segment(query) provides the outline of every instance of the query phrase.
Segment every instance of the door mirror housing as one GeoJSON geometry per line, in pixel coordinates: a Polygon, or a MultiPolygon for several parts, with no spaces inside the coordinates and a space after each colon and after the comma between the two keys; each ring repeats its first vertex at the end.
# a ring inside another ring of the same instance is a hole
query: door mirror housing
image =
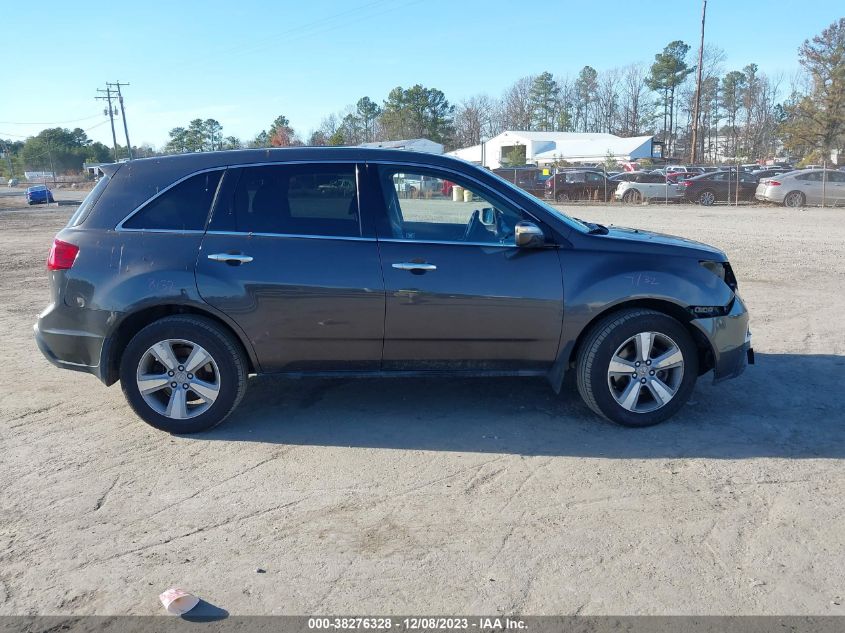
{"type": "Polygon", "coordinates": [[[545,236],[542,230],[536,224],[525,221],[521,221],[516,224],[514,228],[514,237],[516,246],[523,248],[535,248],[544,246],[545,242],[545,236]]]}
{"type": "Polygon", "coordinates": [[[486,207],[481,209],[480,215],[480,219],[481,223],[487,226],[494,226],[496,223],[496,214],[494,209],[490,207],[486,207]]]}

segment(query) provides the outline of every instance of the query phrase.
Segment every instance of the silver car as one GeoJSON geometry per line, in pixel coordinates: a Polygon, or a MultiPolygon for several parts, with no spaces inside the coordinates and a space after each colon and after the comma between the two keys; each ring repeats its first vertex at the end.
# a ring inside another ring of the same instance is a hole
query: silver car
{"type": "Polygon", "coordinates": [[[777,203],[789,207],[801,207],[807,205],[829,205],[833,206],[845,204],[845,173],[833,170],[819,170],[803,169],[760,180],[754,196],[759,200],[777,203]]]}

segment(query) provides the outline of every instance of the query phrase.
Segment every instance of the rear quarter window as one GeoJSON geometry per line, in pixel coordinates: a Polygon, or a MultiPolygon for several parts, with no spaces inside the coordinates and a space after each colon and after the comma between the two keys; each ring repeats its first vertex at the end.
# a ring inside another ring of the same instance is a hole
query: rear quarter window
{"type": "Polygon", "coordinates": [[[103,176],[100,179],[84,199],[80,206],[71,217],[68,223],[67,227],[74,227],[78,226],[84,222],[90,214],[99,199],[105,190],[110,180],[110,176],[103,176]]]}
{"type": "Polygon", "coordinates": [[[151,200],[122,224],[122,228],[138,230],[204,231],[210,209],[222,174],[222,169],[194,175],[177,184],[151,200]]]}

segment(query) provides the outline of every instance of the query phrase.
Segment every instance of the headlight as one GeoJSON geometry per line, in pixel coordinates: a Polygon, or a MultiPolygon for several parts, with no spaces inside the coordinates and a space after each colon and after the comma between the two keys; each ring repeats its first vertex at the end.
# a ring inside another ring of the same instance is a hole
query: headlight
{"type": "Polygon", "coordinates": [[[735,276],[729,263],[727,262],[705,261],[700,261],[701,265],[725,282],[733,291],[736,291],[738,286],[735,276]]]}

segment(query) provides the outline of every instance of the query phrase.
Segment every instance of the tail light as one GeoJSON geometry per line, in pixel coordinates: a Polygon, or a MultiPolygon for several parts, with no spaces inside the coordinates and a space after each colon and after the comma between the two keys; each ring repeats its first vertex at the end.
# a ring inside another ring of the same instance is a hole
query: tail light
{"type": "Polygon", "coordinates": [[[778,181],[774,180],[768,180],[767,183],[770,186],[781,186],[782,183],[778,181]]]}
{"type": "Polygon", "coordinates": [[[66,270],[72,268],[79,251],[79,247],[55,238],[51,247],[47,262],[47,267],[49,271],[66,270]]]}
{"type": "Polygon", "coordinates": [[[682,186],[688,187],[692,185],[692,182],[688,180],[685,180],[680,183],[680,184],[684,185],[682,186]]]}

